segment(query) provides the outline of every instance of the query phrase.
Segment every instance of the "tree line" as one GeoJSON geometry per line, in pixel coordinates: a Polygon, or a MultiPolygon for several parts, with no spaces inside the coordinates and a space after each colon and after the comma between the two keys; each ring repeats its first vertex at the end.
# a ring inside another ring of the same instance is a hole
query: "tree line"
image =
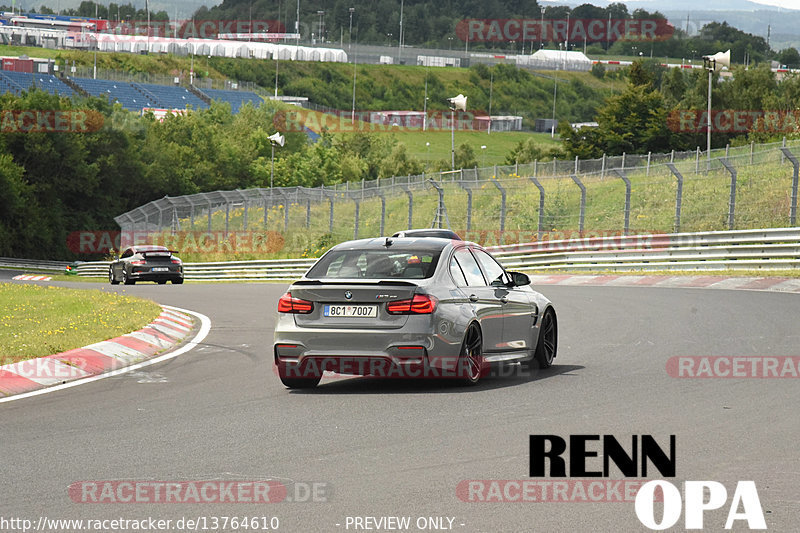
{"type": "MultiPolygon", "coordinates": [[[[466,0],[460,1],[404,0],[403,19],[403,41],[405,45],[462,50],[466,44],[456,31],[459,22],[468,19],[587,20],[666,20],[662,13],[641,8],[631,9],[620,1],[601,7],[586,3],[574,7],[546,4],[533,0],[466,0]]],[[[705,55],[730,49],[734,62],[753,63],[773,59],[791,68],[800,67],[800,54],[795,48],[773,51],[765,39],[742,31],[723,22],[711,22],[702,27],[695,36],[676,26],[668,39],[645,42],[618,40],[585,43],[590,54],[626,55],[630,56],[683,58],[696,61],[705,55]]],[[[313,32],[315,40],[345,45],[351,42],[395,46],[400,42],[400,12],[397,0],[334,0],[304,0],[300,5],[300,17],[303,39],[310,40],[313,32]],[[351,33],[351,7],[353,8],[351,33]]],[[[195,20],[272,20],[280,22],[287,32],[293,32],[297,15],[295,2],[288,0],[224,0],[221,4],[197,9],[191,17],[195,20]]],[[[130,3],[96,3],[90,0],[83,0],[77,8],[62,9],[60,14],[92,17],[96,15],[112,20],[147,20],[147,11],[130,3]]],[[[508,50],[530,53],[541,46],[558,49],[560,43],[546,37],[532,42],[471,42],[468,47],[473,50],[508,50]]],[[[164,10],[150,13],[151,21],[170,21],[169,14],[164,10]]],[[[569,47],[583,50],[584,42],[571,42],[569,47]]],[[[53,14],[52,8],[43,5],[38,11],[53,14]]]]}

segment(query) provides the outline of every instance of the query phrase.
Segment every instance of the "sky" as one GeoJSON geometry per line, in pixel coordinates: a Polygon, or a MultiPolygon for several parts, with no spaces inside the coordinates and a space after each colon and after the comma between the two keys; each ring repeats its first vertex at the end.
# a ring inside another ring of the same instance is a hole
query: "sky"
{"type": "Polygon", "coordinates": [[[756,3],[761,4],[786,8],[791,9],[800,9],[800,0],[750,0],[756,3]]]}

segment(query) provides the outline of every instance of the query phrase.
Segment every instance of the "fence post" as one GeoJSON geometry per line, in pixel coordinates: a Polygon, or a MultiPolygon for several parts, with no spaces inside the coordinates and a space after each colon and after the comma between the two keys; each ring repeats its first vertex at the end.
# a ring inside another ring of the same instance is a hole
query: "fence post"
{"type": "Polygon", "coordinates": [[[545,192],[543,187],[540,183],[537,178],[531,176],[530,180],[532,181],[539,191],[539,206],[538,221],[537,240],[541,240],[543,235],[544,215],[545,192]]]}
{"type": "Polygon", "coordinates": [[[263,200],[263,207],[264,211],[263,218],[263,223],[265,231],[266,231],[268,223],[268,210],[270,207],[271,209],[272,189],[270,189],[270,204],[268,209],[268,207],[267,199],[265,197],[263,200]]]}
{"type": "Polygon", "coordinates": [[[666,165],[677,179],[676,204],[674,230],[675,233],[680,233],[681,217],[682,189],[683,185],[683,177],[674,164],[671,162],[666,165]]]}
{"type": "MultiPolygon", "coordinates": [[[[785,135],[782,140],[782,148],[786,148],[787,144],[786,145],[787,140],[785,135]]],[[[781,158],[781,165],[783,165],[785,161],[785,153],[784,155],[782,151],[781,158]]]]}
{"type": "Polygon", "coordinates": [[[329,201],[330,205],[329,206],[329,233],[333,233],[334,217],[334,205],[335,193],[330,196],[329,201]]]}
{"type": "Polygon", "coordinates": [[[518,161],[515,161],[515,176],[519,176],[519,165],[518,161]]]}
{"type": "Polygon", "coordinates": [[[622,153],[621,164],[621,169],[623,173],[625,170],[626,157],[626,153],[624,152],[622,153]]]}
{"type": "Polygon", "coordinates": [[[500,225],[500,230],[501,234],[500,241],[502,245],[503,239],[502,233],[504,232],[506,212],[506,190],[502,186],[498,180],[494,179],[492,181],[496,188],[500,191],[501,195],[500,225]]]}
{"type": "Polygon", "coordinates": [[[446,207],[444,201],[444,190],[437,182],[432,179],[429,179],[430,184],[435,188],[438,194],[438,201],[437,210],[433,221],[432,222],[431,227],[442,228],[442,219],[444,218],[446,221],[448,229],[450,229],[450,225],[449,218],[446,211],[446,207]]]}
{"type": "Polygon", "coordinates": [[[380,231],[380,237],[384,236],[385,221],[386,211],[386,199],[384,193],[378,188],[378,193],[380,197],[381,203],[381,208],[380,231]]]}
{"type": "Polygon", "coordinates": [[[574,168],[574,173],[577,174],[579,169],[579,159],[577,155],[576,154],[574,168]]]}
{"type": "Polygon", "coordinates": [[[721,164],[726,168],[731,175],[729,207],[728,222],[728,230],[733,230],[734,228],[735,205],[736,195],[736,185],[737,175],[736,170],[730,162],[725,158],[720,159],[721,164]]]}
{"type": "Polygon", "coordinates": [[[605,175],[606,167],[606,155],[604,152],[602,156],[601,169],[601,180],[603,180],[605,175]]]}
{"type": "Polygon", "coordinates": [[[359,222],[360,200],[358,197],[354,196],[353,199],[355,203],[354,226],[354,240],[358,239],[359,227],[359,222]]]}
{"type": "Polygon", "coordinates": [[[623,170],[618,169],[614,169],[614,172],[624,181],[626,189],[625,203],[624,214],[624,235],[628,235],[629,231],[630,203],[631,197],[631,185],[630,181],[626,175],[623,170]]]}
{"type": "Polygon", "coordinates": [[[533,176],[535,177],[537,176],[538,164],[538,159],[535,159],[534,161],[533,176]]]}
{"type": "Polygon", "coordinates": [[[472,205],[473,201],[473,192],[471,187],[465,186],[463,182],[460,182],[461,189],[464,189],[467,194],[468,198],[467,199],[466,230],[471,230],[472,205]]]}
{"type": "Polygon", "coordinates": [[[306,229],[310,228],[311,210],[311,199],[309,196],[306,201],[306,229]]]}
{"type": "Polygon", "coordinates": [[[585,212],[586,198],[586,188],[584,184],[580,181],[576,174],[570,176],[573,181],[578,185],[581,191],[581,197],[579,215],[579,232],[581,235],[584,231],[585,212]]]}
{"type": "Polygon", "coordinates": [[[671,150],[670,159],[670,163],[673,163],[674,161],[675,149],[671,150]]]}
{"type": "Polygon", "coordinates": [[[210,201],[208,203],[207,230],[210,234],[212,230],[212,205],[210,201]]]}
{"type": "Polygon", "coordinates": [[[730,156],[729,155],[730,143],[726,144],[725,153],[725,157],[726,159],[730,156]]]}
{"type": "Polygon", "coordinates": [[[699,164],[700,154],[700,150],[699,146],[697,146],[696,151],[696,156],[695,173],[696,175],[699,174],[699,164]]]}
{"type": "Polygon", "coordinates": [[[754,141],[751,141],[750,146],[750,165],[753,165],[754,161],[754,141]]]}
{"type": "Polygon", "coordinates": [[[406,193],[408,197],[408,228],[409,230],[413,228],[413,194],[410,188],[403,186],[402,188],[406,193]]]}
{"type": "Polygon", "coordinates": [[[247,198],[242,195],[243,197],[243,220],[242,222],[243,226],[243,230],[247,231],[248,227],[248,203],[247,198]]]}
{"type": "Polygon", "coordinates": [[[289,203],[290,203],[288,194],[281,188],[280,193],[282,194],[284,201],[284,233],[288,232],[289,220],[289,203]]]}
{"type": "Polygon", "coordinates": [[[194,203],[189,200],[190,202],[190,226],[192,231],[194,231],[195,213],[194,203]]]}
{"type": "Polygon", "coordinates": [[[797,198],[798,194],[798,174],[800,170],[800,163],[789,148],[781,148],[781,152],[790,160],[793,165],[793,172],[790,212],[790,225],[794,227],[796,223],[797,198]]]}
{"type": "Polygon", "coordinates": [[[649,150],[647,157],[646,176],[650,177],[649,176],[651,161],[651,153],[649,150]]]}
{"type": "Polygon", "coordinates": [[[227,236],[229,231],[229,221],[230,207],[230,203],[229,203],[226,198],[225,211],[225,223],[224,238],[226,238],[227,240],[227,236]]]}

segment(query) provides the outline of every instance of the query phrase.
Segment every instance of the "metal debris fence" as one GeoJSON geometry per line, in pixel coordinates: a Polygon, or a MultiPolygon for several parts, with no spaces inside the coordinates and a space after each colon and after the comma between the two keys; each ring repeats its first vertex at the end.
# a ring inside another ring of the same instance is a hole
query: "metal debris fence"
{"type": "Polygon", "coordinates": [[[300,251],[318,236],[330,234],[334,240],[378,236],[413,227],[449,227],[482,244],[529,242],[554,231],[638,233],[725,230],[796,225],[798,162],[791,149],[800,146],[800,140],[779,143],[755,144],[712,150],[711,154],[699,151],[612,156],[588,160],[557,160],[390,177],[369,181],[339,183],[333,186],[266,188],[220,191],[159,199],[116,217],[123,235],[141,233],[210,232],[263,231],[284,235],[284,252],[300,251]]]}

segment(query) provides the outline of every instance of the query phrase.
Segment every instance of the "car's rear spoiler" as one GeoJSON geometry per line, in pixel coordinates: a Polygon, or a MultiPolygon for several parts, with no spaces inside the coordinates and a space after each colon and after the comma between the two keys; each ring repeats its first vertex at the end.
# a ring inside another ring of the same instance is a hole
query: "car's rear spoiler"
{"type": "Polygon", "coordinates": [[[179,254],[179,252],[178,251],[168,250],[155,250],[153,251],[145,251],[139,252],[141,255],[146,257],[149,254],[157,254],[161,255],[166,254],[179,254]]]}
{"type": "Polygon", "coordinates": [[[373,280],[357,279],[341,279],[333,280],[329,279],[319,280],[299,280],[293,283],[293,285],[383,285],[406,286],[418,286],[418,283],[414,283],[413,281],[389,280],[373,280]]]}

